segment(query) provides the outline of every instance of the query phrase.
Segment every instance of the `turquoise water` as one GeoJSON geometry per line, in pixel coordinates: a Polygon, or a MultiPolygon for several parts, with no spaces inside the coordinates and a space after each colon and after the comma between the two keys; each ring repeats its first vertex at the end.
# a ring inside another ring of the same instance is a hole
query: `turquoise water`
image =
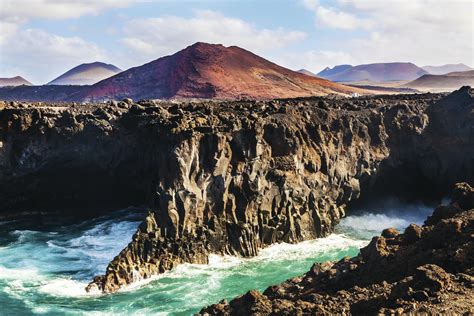
{"type": "Polygon", "coordinates": [[[361,247],[367,244],[372,236],[380,233],[383,228],[391,226],[401,228],[412,222],[421,222],[429,210],[420,207],[401,214],[396,210],[385,210],[385,215],[362,212],[344,219],[333,234],[328,237],[295,245],[279,244],[262,250],[259,256],[249,259],[230,257],[211,256],[209,265],[184,264],[172,271],[135,285],[112,295],[92,295],[85,292],[84,288],[93,276],[104,272],[107,264],[130,240],[143,215],[139,210],[126,210],[107,216],[73,225],[44,225],[39,229],[20,221],[0,222],[0,315],[26,315],[37,314],[60,315],[66,314],[91,315],[124,314],[144,315],[157,314],[190,315],[197,312],[204,306],[240,295],[251,289],[263,290],[269,286],[306,272],[315,261],[337,260],[343,257],[356,255],[361,247]]]}

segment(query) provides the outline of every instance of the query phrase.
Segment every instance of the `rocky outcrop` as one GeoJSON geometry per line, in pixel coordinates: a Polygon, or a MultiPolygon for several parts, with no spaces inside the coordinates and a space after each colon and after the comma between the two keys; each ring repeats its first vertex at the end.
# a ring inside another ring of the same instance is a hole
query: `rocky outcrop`
{"type": "Polygon", "coordinates": [[[421,185],[428,192],[436,195],[457,181],[473,179],[473,95],[467,87],[443,99],[443,95],[406,95],[349,99],[337,98],[318,98],[264,101],[177,103],[126,100],[102,105],[61,107],[55,106],[9,105],[1,113],[0,184],[0,200],[4,212],[33,209],[71,211],[94,208],[111,208],[133,204],[147,204],[151,212],[135,234],[132,241],[109,265],[104,276],[97,277],[87,288],[113,292],[132,282],[170,269],[183,262],[205,263],[209,253],[255,256],[260,248],[278,242],[296,242],[328,235],[344,213],[347,204],[365,193],[387,190],[399,190],[406,195],[421,185]]]}
{"type": "Polygon", "coordinates": [[[229,302],[224,301],[201,310],[202,314],[246,315],[250,314],[267,315],[289,315],[314,314],[323,315],[346,314],[410,314],[414,313],[439,314],[469,314],[474,312],[472,305],[474,298],[474,189],[465,183],[460,183],[455,186],[452,204],[438,207],[422,227],[412,224],[401,233],[392,228],[384,230],[380,236],[373,238],[369,245],[361,249],[360,254],[353,258],[345,258],[337,262],[316,263],[305,275],[291,279],[279,285],[269,287],[263,293],[253,290],[229,302]]]}

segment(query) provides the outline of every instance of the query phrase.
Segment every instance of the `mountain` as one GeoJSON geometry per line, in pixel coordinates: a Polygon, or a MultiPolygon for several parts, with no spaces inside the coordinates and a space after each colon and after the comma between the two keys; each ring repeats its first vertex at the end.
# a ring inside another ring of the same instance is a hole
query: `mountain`
{"type": "Polygon", "coordinates": [[[100,82],[90,87],[86,94],[82,94],[82,99],[88,101],[101,101],[111,99],[122,99],[128,97],[135,99],[181,98],[248,99],[265,99],[298,97],[315,95],[363,93],[367,91],[334,83],[324,79],[308,76],[282,67],[237,46],[226,47],[222,45],[210,44],[198,42],[170,56],[163,57],[138,67],[132,68],[100,82]]]}
{"type": "Polygon", "coordinates": [[[101,62],[94,62],[92,63],[85,63],[73,68],[52,81],[47,84],[50,85],[91,85],[96,83],[102,80],[110,77],[116,74],[121,72],[122,70],[115,66],[110,64],[106,64],[101,62]]]}
{"type": "Polygon", "coordinates": [[[474,69],[469,71],[459,72],[453,72],[443,75],[438,75],[426,74],[419,78],[404,85],[404,87],[412,88],[423,91],[440,92],[453,91],[458,89],[463,86],[474,86],[474,69]]]}
{"type": "Polygon", "coordinates": [[[430,74],[437,75],[442,75],[447,74],[453,72],[460,72],[465,71],[474,70],[474,69],[464,64],[460,63],[458,64],[449,64],[438,66],[427,66],[421,67],[430,74]]]}
{"type": "Polygon", "coordinates": [[[27,85],[29,86],[33,84],[31,83],[22,77],[20,76],[15,76],[17,77],[7,78],[0,78],[0,87],[9,86],[16,86],[27,85]]]}
{"type": "Polygon", "coordinates": [[[339,65],[332,67],[334,68],[327,67],[318,73],[317,76],[325,78],[336,74],[351,68],[353,67],[352,65],[344,64],[343,65],[339,65]]]}
{"type": "MultiPolygon", "coordinates": [[[[225,100],[248,99],[257,100],[314,96],[333,94],[346,95],[375,93],[362,88],[347,86],[316,77],[305,75],[280,66],[239,47],[200,43],[196,43],[172,55],[163,57],[138,67],[129,69],[89,86],[64,86],[53,84],[41,86],[25,87],[9,87],[0,89],[0,100],[57,101],[99,102],[115,99],[131,98],[136,100],[145,99],[170,99],[199,98],[225,100]]],[[[59,79],[51,83],[57,83],[59,79]]],[[[71,73],[74,69],[65,74],[71,73]]]]}
{"type": "Polygon", "coordinates": [[[311,76],[317,77],[315,76],[317,75],[308,70],[304,69],[301,69],[296,72],[301,73],[306,75],[311,76]]]}
{"type": "Polygon", "coordinates": [[[427,73],[426,71],[411,63],[393,62],[395,63],[379,63],[359,65],[358,66],[342,65],[332,68],[326,68],[317,75],[332,81],[341,82],[352,82],[363,81],[380,82],[406,80],[413,80],[427,73]]]}

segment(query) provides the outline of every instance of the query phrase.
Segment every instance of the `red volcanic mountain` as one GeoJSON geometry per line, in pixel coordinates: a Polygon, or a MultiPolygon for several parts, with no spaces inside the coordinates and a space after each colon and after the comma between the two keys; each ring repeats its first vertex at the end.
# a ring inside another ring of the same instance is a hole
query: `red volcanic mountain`
{"type": "Polygon", "coordinates": [[[141,66],[132,68],[95,84],[81,93],[79,98],[85,101],[102,101],[112,99],[121,99],[129,97],[135,99],[184,98],[244,99],[261,99],[284,98],[317,95],[363,93],[367,91],[334,83],[327,80],[302,74],[277,65],[246,50],[235,46],[227,47],[220,45],[197,43],[169,56],[163,57],[141,66]]]}

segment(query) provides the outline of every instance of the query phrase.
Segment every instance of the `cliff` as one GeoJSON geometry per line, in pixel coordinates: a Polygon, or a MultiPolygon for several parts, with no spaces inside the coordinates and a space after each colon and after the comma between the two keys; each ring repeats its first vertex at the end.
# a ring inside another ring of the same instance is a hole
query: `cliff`
{"type": "Polygon", "coordinates": [[[350,314],[378,315],[383,314],[426,314],[430,315],[449,314],[473,314],[474,286],[474,189],[466,183],[460,183],[455,186],[451,204],[437,207],[422,227],[411,223],[402,234],[393,228],[385,229],[380,236],[373,238],[369,245],[361,249],[360,254],[353,258],[345,258],[337,262],[315,263],[311,269],[304,275],[267,288],[263,293],[253,290],[229,302],[224,301],[201,310],[201,314],[222,315],[276,315],[315,314],[319,315],[350,314]]]}
{"type": "Polygon", "coordinates": [[[395,192],[408,197],[413,193],[438,197],[457,181],[474,180],[473,93],[466,87],[448,96],[428,94],[353,98],[311,98],[267,101],[179,103],[145,101],[134,103],[130,100],[90,106],[9,105],[1,112],[0,181],[0,202],[5,214],[33,210],[80,214],[86,210],[103,210],[136,204],[149,205],[150,212],[128,246],[110,263],[104,276],[97,277],[87,288],[111,292],[135,281],[170,269],[183,262],[206,263],[209,253],[255,256],[260,248],[278,242],[296,242],[328,235],[345,212],[347,204],[363,195],[395,192]]]}

